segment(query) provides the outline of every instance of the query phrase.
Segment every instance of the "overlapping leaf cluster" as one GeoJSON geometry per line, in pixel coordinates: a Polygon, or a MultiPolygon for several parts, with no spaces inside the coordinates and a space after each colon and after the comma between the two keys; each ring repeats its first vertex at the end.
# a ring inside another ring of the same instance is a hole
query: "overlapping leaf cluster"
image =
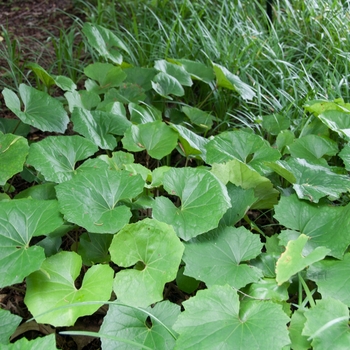
{"type": "MultiPolygon", "coordinates": [[[[201,110],[194,101],[184,102],[189,89],[232,90],[232,98],[249,100],[255,98],[254,90],[224,67],[214,63],[210,67],[194,61],[177,59],[156,61],[153,68],[134,67],[124,62],[120,50],[129,50],[114,34],[101,26],[85,24],[83,31],[90,43],[107,63],[95,63],[85,67],[85,88],[81,91],[69,78],[49,75],[41,66],[32,66],[33,72],[49,87],[55,85],[63,91],[64,98],[60,100],[23,83],[17,93],[3,89],[6,106],[19,118],[19,124],[55,133],[39,141],[27,141],[28,130],[3,121],[4,133],[0,133],[0,184],[4,190],[0,198],[0,288],[26,281],[25,303],[37,322],[60,326],[72,326],[79,317],[92,314],[115,296],[99,332],[103,349],[134,349],[137,345],[150,349],[259,349],[327,349],[330,343],[340,349],[349,344],[348,320],[349,294],[349,207],[347,200],[350,184],[347,172],[350,167],[349,126],[350,106],[342,101],[310,101],[305,108],[311,120],[300,133],[295,132],[284,115],[270,115],[262,117],[261,128],[273,138],[269,141],[249,130],[243,129],[212,133],[212,127],[220,121],[208,110],[201,110]],[[273,236],[254,226],[246,215],[249,210],[272,210],[275,220],[283,229],[273,236]],[[183,303],[184,312],[178,305],[162,298],[165,284],[174,280],[189,299],[183,303]],[[37,184],[11,197],[11,180],[15,176],[37,184]],[[82,233],[69,251],[62,249],[63,238],[73,231],[82,233]],[[239,224],[244,218],[257,233],[239,224]],[[294,292],[299,295],[291,309],[290,301],[294,292]],[[313,296],[306,281],[313,285],[318,294],[313,296]],[[79,287],[75,284],[79,275],[82,279],[79,287]]],[[[9,338],[21,320],[1,309],[0,317],[5,326],[0,334],[0,343],[10,348],[9,338]]],[[[55,348],[54,338],[47,337],[31,343],[36,347],[55,348]]],[[[21,340],[27,349],[31,342],[21,340]]]]}

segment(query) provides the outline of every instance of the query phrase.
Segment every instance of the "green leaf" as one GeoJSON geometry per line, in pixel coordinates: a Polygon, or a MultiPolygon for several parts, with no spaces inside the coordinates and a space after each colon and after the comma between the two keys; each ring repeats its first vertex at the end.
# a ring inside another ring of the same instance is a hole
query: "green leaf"
{"type": "Polygon", "coordinates": [[[53,183],[45,183],[43,184],[42,184],[30,187],[21,192],[14,197],[16,199],[31,198],[39,200],[45,200],[56,199],[55,185],[57,184],[53,183]]]}
{"type": "Polygon", "coordinates": [[[312,100],[307,102],[304,106],[305,110],[312,113],[316,116],[317,116],[329,110],[340,111],[350,111],[350,104],[344,102],[343,98],[338,98],[333,101],[323,100],[312,100]]]}
{"type": "Polygon", "coordinates": [[[350,171],[350,145],[348,142],[339,153],[339,157],[343,160],[345,167],[346,170],[349,171],[350,171]]]}
{"type": "Polygon", "coordinates": [[[304,310],[298,309],[293,314],[291,318],[291,322],[289,328],[289,332],[293,350],[307,350],[311,348],[311,341],[309,341],[307,336],[302,335],[302,332],[304,328],[306,320],[306,318],[304,314],[305,312],[304,310]]]}
{"type": "Polygon", "coordinates": [[[307,320],[302,334],[310,337],[312,340],[311,344],[313,349],[318,350],[334,349],[341,350],[346,350],[349,348],[350,340],[350,333],[348,325],[349,313],[348,307],[340,301],[330,298],[316,301],[316,306],[305,311],[305,316],[307,320]]]}
{"type": "Polygon", "coordinates": [[[75,107],[84,108],[82,109],[90,110],[94,108],[99,104],[101,100],[98,94],[94,92],[90,91],[83,90],[81,91],[75,91],[71,92],[69,91],[64,94],[64,95],[67,100],[70,112],[73,112],[74,108],[75,107]]]}
{"type": "Polygon", "coordinates": [[[267,301],[253,301],[240,304],[239,298],[236,292],[231,287],[227,286],[215,286],[206,290],[198,291],[196,295],[183,303],[185,310],[179,317],[173,328],[180,334],[175,349],[182,350],[199,348],[204,349],[240,350],[255,349],[281,350],[286,345],[290,344],[286,324],[289,320],[280,305],[267,301]]]}
{"type": "Polygon", "coordinates": [[[73,92],[75,89],[76,91],[77,86],[73,81],[73,80],[68,77],[59,75],[57,76],[53,76],[55,83],[58,87],[64,91],[68,91],[73,92]]]}
{"type": "Polygon", "coordinates": [[[128,223],[131,216],[129,208],[123,205],[119,201],[134,198],[143,191],[144,183],[140,175],[132,176],[126,171],[116,171],[103,168],[93,168],[77,174],[74,178],[57,186],[56,191],[62,212],[67,220],[85,228],[88,231],[94,233],[115,233],[128,223]]]}
{"type": "Polygon", "coordinates": [[[136,223],[127,225],[116,235],[113,238],[110,248],[111,260],[118,265],[124,267],[129,267],[135,265],[133,269],[128,269],[120,271],[116,274],[113,288],[119,300],[129,305],[145,307],[153,303],[163,299],[163,291],[165,283],[175,279],[184,249],[182,244],[171,226],[151,219],[146,219],[136,223]]]}
{"type": "Polygon", "coordinates": [[[253,89],[247,84],[242,81],[238,76],[233,74],[224,67],[217,64],[213,62],[213,66],[217,81],[217,85],[237,92],[244,100],[252,100],[256,95],[253,89]]]}
{"type": "Polygon", "coordinates": [[[204,169],[192,168],[173,168],[164,173],[163,184],[164,188],[170,195],[179,197],[181,201],[181,205],[177,208],[167,197],[156,197],[153,209],[153,217],[158,220],[165,222],[173,226],[178,236],[183,239],[187,240],[217,227],[220,219],[231,205],[230,200],[225,186],[213,175],[208,171],[204,169]]]}
{"type": "Polygon", "coordinates": [[[277,161],[276,164],[280,167],[282,171],[271,165],[272,168],[289,181],[295,179],[293,182],[293,187],[300,199],[307,199],[312,202],[318,203],[320,199],[326,196],[330,196],[338,199],[342,193],[350,191],[350,180],[348,176],[336,174],[327,167],[310,163],[304,159],[296,158],[291,158],[286,161],[277,161]]]}
{"type": "Polygon", "coordinates": [[[59,212],[57,201],[41,201],[29,199],[24,199],[20,200],[13,200],[8,202],[0,201],[0,288],[17,283],[21,283],[26,276],[38,269],[45,258],[44,251],[42,248],[35,245],[30,246],[30,241],[33,236],[47,235],[62,225],[63,221],[59,212]]]}
{"type": "Polygon", "coordinates": [[[183,126],[179,125],[171,124],[171,128],[177,131],[179,135],[178,137],[181,144],[180,147],[186,157],[195,157],[200,159],[205,160],[206,156],[206,151],[205,146],[209,141],[209,140],[196,134],[196,133],[190,130],[183,126]]]}
{"type": "Polygon", "coordinates": [[[208,287],[215,285],[223,285],[228,284],[236,289],[240,289],[249,283],[256,282],[262,277],[262,271],[245,263],[242,263],[254,258],[261,253],[263,245],[260,241],[259,236],[251,233],[243,227],[238,228],[230,227],[222,229],[208,232],[193,239],[185,244],[185,251],[183,259],[186,264],[184,274],[205,282],[208,287]]]}
{"type": "Polygon", "coordinates": [[[270,115],[266,115],[262,117],[262,127],[269,133],[273,135],[277,135],[282,131],[290,128],[290,121],[288,117],[286,115],[282,114],[272,114],[270,115]]]}
{"type": "Polygon", "coordinates": [[[56,99],[50,96],[46,93],[21,83],[18,90],[24,105],[24,111],[21,110],[21,104],[19,99],[15,93],[7,88],[3,90],[3,94],[6,106],[23,122],[37,128],[42,131],[49,131],[53,132],[64,133],[67,127],[69,120],[68,116],[62,104],[56,99]]]}
{"type": "Polygon", "coordinates": [[[186,293],[190,294],[194,292],[198,287],[200,283],[201,282],[191,277],[184,275],[184,266],[182,266],[178,271],[176,279],[176,284],[178,288],[186,293]]]}
{"type": "Polygon", "coordinates": [[[285,252],[281,256],[278,260],[276,266],[276,279],[279,285],[283,284],[283,283],[288,281],[292,276],[301,271],[308,266],[322,259],[331,251],[325,247],[317,247],[311,252],[304,252],[303,250],[309,237],[303,234],[301,234],[296,240],[292,240],[288,242],[285,252]]]}
{"type": "Polygon", "coordinates": [[[125,133],[125,135],[122,141],[124,148],[130,151],[137,152],[146,150],[151,157],[157,159],[161,159],[170,153],[176,147],[178,134],[163,122],[159,121],[155,121],[155,122],[137,125],[132,125],[125,133]]]}
{"type": "Polygon", "coordinates": [[[316,282],[318,287],[318,292],[321,293],[322,297],[326,298],[330,297],[338,300],[342,302],[350,307],[350,297],[349,293],[350,283],[350,254],[348,253],[344,255],[343,260],[324,260],[314,264],[309,269],[307,275],[310,279],[316,282]]]}
{"type": "Polygon", "coordinates": [[[26,338],[22,338],[15,342],[8,345],[7,346],[5,350],[36,350],[40,349],[51,350],[57,350],[55,334],[51,334],[43,337],[39,337],[33,340],[27,340],[26,338]]]}
{"type": "Polygon", "coordinates": [[[111,260],[108,252],[113,236],[109,234],[99,234],[85,233],[80,236],[79,240],[78,251],[79,255],[82,257],[84,265],[89,266],[93,265],[97,263],[107,263],[111,260]]]}
{"type": "Polygon", "coordinates": [[[123,69],[126,74],[127,74],[127,78],[125,79],[125,83],[126,82],[138,85],[140,87],[145,91],[152,89],[152,85],[151,82],[155,75],[158,73],[156,69],[152,68],[138,67],[127,67],[123,69]]]}
{"type": "Polygon", "coordinates": [[[82,31],[87,38],[90,45],[103,57],[112,61],[113,63],[120,64],[122,63],[123,59],[119,49],[121,49],[129,53],[129,50],[126,46],[123,41],[118,38],[113,32],[99,25],[88,23],[84,23],[82,31]]]}
{"type": "Polygon", "coordinates": [[[19,120],[15,119],[12,119],[0,118],[0,133],[6,134],[13,133],[13,134],[26,137],[29,133],[31,129],[29,125],[25,124],[19,120]]]}
{"type": "Polygon", "coordinates": [[[171,94],[177,96],[182,96],[186,93],[185,92],[181,84],[177,79],[170,75],[162,72],[161,72],[156,75],[152,81],[152,88],[160,95],[165,98],[172,100],[172,97],[168,96],[171,94]]]}
{"type": "Polygon", "coordinates": [[[98,82],[99,86],[98,89],[94,90],[93,91],[99,94],[103,93],[109,90],[110,88],[120,86],[125,79],[126,78],[126,74],[121,68],[111,64],[105,63],[97,62],[92,64],[91,64],[84,68],[84,74],[88,77],[98,82]]]}
{"type": "Polygon", "coordinates": [[[209,67],[202,63],[186,59],[170,59],[169,61],[174,63],[181,64],[187,72],[191,75],[192,79],[194,79],[202,81],[208,84],[210,84],[215,78],[213,68],[209,67]]]}
{"type": "MultiPolygon", "coordinates": [[[[291,155],[295,158],[302,158],[308,161],[312,162],[316,162],[325,155],[330,156],[335,156],[338,152],[338,147],[336,142],[330,139],[326,138],[316,135],[307,135],[305,136],[294,140],[294,142],[288,146],[291,155]]],[[[325,163],[327,165],[326,160],[325,163]]]]}
{"type": "Polygon", "coordinates": [[[98,147],[88,140],[78,135],[72,136],[51,136],[47,137],[41,141],[31,145],[28,158],[27,163],[33,166],[42,173],[47,181],[51,181],[59,183],[70,180],[74,175],[76,162],[88,158],[98,151],[98,147]]]}
{"type": "Polygon", "coordinates": [[[102,160],[108,164],[110,169],[119,170],[124,170],[126,165],[135,163],[134,162],[134,157],[131,153],[127,153],[122,151],[118,151],[116,152],[112,152],[112,158],[107,155],[101,155],[97,158],[102,160]]]}
{"type": "Polygon", "coordinates": [[[310,237],[306,245],[310,251],[323,246],[331,250],[330,255],[335,257],[341,259],[350,242],[350,233],[348,229],[350,222],[350,205],[343,207],[339,206],[317,205],[298,199],[296,195],[292,195],[288,197],[281,197],[279,204],[275,208],[275,218],[282,225],[290,229],[299,231],[298,234],[302,233],[310,237]]]}
{"type": "Polygon", "coordinates": [[[131,124],[119,115],[112,113],[108,113],[101,111],[90,111],[80,108],[74,108],[71,118],[74,125],[73,129],[77,132],[85,137],[101,148],[106,149],[113,150],[117,145],[116,137],[112,135],[118,130],[115,130],[116,125],[123,123],[126,128],[131,124]]]}
{"type": "Polygon", "coordinates": [[[3,186],[11,177],[17,173],[21,172],[29,150],[28,143],[26,139],[21,136],[17,136],[12,134],[0,134],[0,165],[1,163],[0,172],[0,185],[3,186]]]}
{"type": "Polygon", "coordinates": [[[277,284],[275,279],[269,278],[264,278],[257,282],[251,284],[246,292],[250,297],[258,299],[270,299],[275,302],[280,302],[285,301],[289,299],[288,290],[289,284],[286,283],[281,286],[277,284]]]}
{"type": "MultiPolygon", "coordinates": [[[[164,326],[171,330],[180,312],[180,307],[177,305],[168,301],[158,303],[153,307],[145,308],[146,313],[141,309],[115,304],[111,304],[102,324],[100,331],[101,334],[105,334],[131,340],[153,349],[172,350],[175,344],[175,340],[164,326]]],[[[102,348],[105,350],[134,350],[136,346],[119,341],[115,341],[106,338],[102,338],[102,348]]]]}
{"type": "Polygon", "coordinates": [[[251,207],[255,209],[266,209],[271,208],[278,202],[279,192],[273,188],[273,185],[269,179],[260,175],[257,171],[253,169],[248,165],[238,160],[234,159],[222,164],[213,164],[212,169],[212,173],[215,175],[225,184],[229,182],[246,190],[250,189],[254,189],[254,195],[257,200],[251,207]]]}
{"type": "Polygon", "coordinates": [[[4,345],[8,345],[10,342],[10,338],[11,336],[15,331],[17,327],[20,323],[22,319],[22,318],[14,314],[10,314],[12,313],[8,310],[0,309],[0,322],[1,326],[0,331],[0,344],[4,345]]]}
{"type": "Polygon", "coordinates": [[[292,144],[295,137],[293,132],[289,130],[283,130],[277,135],[276,142],[277,149],[283,154],[287,153],[286,148],[288,145],[292,144]]]}
{"type": "Polygon", "coordinates": [[[182,106],[182,110],[190,120],[193,124],[197,125],[205,129],[211,129],[211,128],[213,124],[214,117],[208,113],[197,108],[186,106],[182,106]]]}
{"type": "Polygon", "coordinates": [[[82,265],[81,257],[76,253],[63,251],[46,259],[39,270],[26,277],[27,289],[24,301],[30,311],[38,323],[47,323],[57,327],[60,326],[72,326],[79,317],[92,314],[100,308],[103,304],[82,304],[84,302],[109,300],[112,290],[113,276],[114,272],[112,268],[107,265],[96,265],[88,269],[85,274],[80,288],[75,288],[75,280],[79,276],[82,265]],[[82,303],[81,305],[68,306],[75,303],[82,303]],[[47,312],[58,307],[65,307],[60,309],[47,312]]]}
{"type": "Polygon", "coordinates": [[[154,68],[161,72],[165,73],[175,78],[181,85],[186,86],[192,86],[193,83],[189,74],[183,67],[166,61],[167,60],[156,60],[155,63],[154,68]]]}
{"type": "Polygon", "coordinates": [[[134,103],[131,103],[127,106],[129,107],[130,117],[131,122],[135,124],[144,124],[152,122],[157,121],[157,120],[162,121],[162,113],[157,109],[153,106],[150,106],[145,104],[142,106],[138,105],[134,103]]]}

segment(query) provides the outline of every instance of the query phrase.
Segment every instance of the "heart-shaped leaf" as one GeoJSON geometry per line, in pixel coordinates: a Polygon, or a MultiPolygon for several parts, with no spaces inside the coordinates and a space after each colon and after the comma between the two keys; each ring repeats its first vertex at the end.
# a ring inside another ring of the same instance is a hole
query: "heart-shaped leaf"
{"type": "Polygon", "coordinates": [[[88,23],[84,23],[82,31],[87,38],[91,46],[103,57],[112,61],[117,64],[121,64],[123,60],[122,56],[119,51],[121,49],[129,53],[129,50],[126,46],[123,41],[118,38],[113,32],[99,25],[88,23]]]}
{"type": "MultiPolygon", "coordinates": [[[[172,327],[180,313],[180,307],[177,305],[168,301],[158,303],[153,307],[146,308],[144,313],[143,309],[130,308],[132,307],[115,304],[110,305],[99,332],[102,335],[116,336],[120,338],[130,340],[153,349],[172,350],[175,344],[175,340],[173,336],[175,332],[169,333],[168,329],[172,331],[172,327]]],[[[102,348],[105,350],[113,350],[117,349],[130,350],[135,349],[135,346],[120,341],[116,341],[102,337],[102,348]]]]}
{"type": "Polygon", "coordinates": [[[78,135],[72,136],[50,136],[41,141],[31,145],[28,158],[27,163],[33,166],[42,173],[47,181],[51,181],[59,183],[70,180],[75,175],[75,166],[76,162],[87,158],[98,151],[98,147],[88,140],[78,135]]]}
{"type": "Polygon", "coordinates": [[[14,175],[19,172],[23,171],[23,166],[27,156],[29,148],[27,140],[23,137],[11,134],[0,134],[0,165],[1,163],[0,172],[0,185],[5,185],[6,181],[14,175]]]}
{"type": "Polygon", "coordinates": [[[82,302],[97,301],[107,301],[111,297],[114,270],[107,265],[95,265],[88,270],[85,274],[80,288],[76,288],[75,283],[76,278],[79,276],[82,265],[81,257],[76,253],[63,251],[46,259],[39,270],[28,276],[26,282],[27,286],[26,295],[24,301],[30,311],[38,323],[47,323],[57,327],[60,326],[70,326],[74,324],[78,317],[92,314],[100,308],[103,304],[87,304],[68,306],[71,304],[82,302]],[[47,312],[58,307],[64,307],[64,308],[47,312]]]}
{"type": "Polygon", "coordinates": [[[339,300],[350,307],[350,296],[349,292],[350,288],[350,254],[348,253],[344,255],[343,260],[323,260],[312,265],[308,270],[307,277],[316,282],[318,287],[318,291],[324,299],[330,297],[339,300]]]}
{"type": "Polygon", "coordinates": [[[68,116],[62,104],[56,99],[50,96],[46,93],[21,83],[18,90],[24,105],[24,111],[21,110],[21,104],[19,99],[14,92],[6,88],[3,90],[3,94],[6,106],[25,123],[44,131],[49,131],[53,132],[64,133],[67,127],[69,120],[68,116]]]}
{"type": "Polygon", "coordinates": [[[183,303],[185,311],[181,313],[173,328],[181,335],[177,340],[175,349],[180,350],[200,348],[205,344],[205,349],[218,349],[227,350],[238,349],[242,350],[251,349],[259,349],[280,350],[286,345],[290,343],[286,324],[289,320],[281,306],[270,301],[252,301],[240,303],[237,293],[233,290],[231,286],[214,286],[206,290],[198,291],[196,295],[183,303]]]}
{"type": "Polygon", "coordinates": [[[165,60],[157,60],[159,61],[155,61],[155,63],[154,68],[161,72],[163,72],[175,78],[181,85],[186,86],[192,86],[193,83],[189,74],[183,67],[176,64],[174,64],[165,60]]]}
{"type": "Polygon", "coordinates": [[[240,78],[229,71],[224,67],[217,64],[213,63],[213,66],[217,81],[217,85],[237,92],[243,99],[248,100],[252,100],[256,95],[253,89],[247,84],[243,82],[240,78]]]}
{"type": "Polygon", "coordinates": [[[45,258],[44,251],[41,247],[34,245],[30,246],[31,237],[49,234],[62,225],[63,221],[59,212],[57,200],[45,201],[26,199],[22,200],[0,201],[0,288],[17,283],[21,283],[26,276],[38,269],[45,258]]]}
{"type": "Polygon", "coordinates": [[[168,194],[179,197],[181,201],[181,205],[177,208],[168,197],[160,197],[156,198],[153,208],[153,217],[158,220],[172,225],[180,238],[187,240],[217,227],[220,219],[231,205],[226,187],[213,175],[208,171],[204,169],[186,168],[172,168],[164,174],[163,185],[168,194]]]}
{"type": "Polygon", "coordinates": [[[257,268],[244,263],[260,254],[263,246],[258,235],[254,235],[243,227],[238,228],[230,227],[209,232],[193,239],[185,244],[185,252],[183,258],[186,264],[184,274],[205,282],[208,287],[215,285],[223,285],[228,284],[237,289],[244,287],[249,283],[256,282],[262,277],[262,272],[257,268]]]}
{"type": "Polygon", "coordinates": [[[350,204],[344,207],[312,204],[306,201],[300,200],[295,194],[288,197],[281,197],[279,204],[275,206],[275,217],[280,224],[290,229],[300,231],[295,234],[298,235],[302,233],[310,237],[307,243],[310,251],[322,246],[332,250],[328,255],[341,259],[350,242],[350,233],[348,229],[350,222],[350,204]]]}
{"type": "Polygon", "coordinates": [[[317,247],[312,251],[307,253],[303,251],[305,245],[309,238],[307,235],[301,234],[296,240],[292,240],[288,242],[285,252],[281,256],[278,260],[276,266],[276,279],[279,285],[283,284],[283,283],[288,281],[292,276],[301,271],[305,268],[322,259],[331,251],[325,247],[317,247]]]}
{"type": "Polygon", "coordinates": [[[152,83],[152,88],[160,95],[168,99],[172,100],[172,97],[168,96],[171,94],[177,96],[182,96],[186,93],[185,92],[181,84],[177,79],[170,75],[163,72],[160,72],[153,78],[152,83]]]}
{"type": "Polygon", "coordinates": [[[134,269],[128,269],[120,271],[116,274],[113,288],[119,300],[129,305],[145,307],[153,303],[163,299],[163,294],[164,284],[176,278],[178,268],[180,264],[184,248],[182,244],[171,226],[151,219],[146,219],[136,223],[127,225],[116,235],[113,238],[110,248],[111,260],[119,266],[128,267],[135,265],[134,269]]]}
{"type": "Polygon", "coordinates": [[[132,125],[125,133],[125,135],[122,141],[124,148],[130,151],[137,152],[146,150],[151,157],[157,159],[161,159],[170,153],[176,146],[178,137],[177,133],[163,122],[159,121],[155,121],[155,122],[137,125],[132,125]]]}
{"type": "Polygon", "coordinates": [[[131,216],[129,208],[122,204],[120,201],[134,198],[143,191],[144,181],[140,175],[132,176],[126,171],[116,171],[103,168],[92,168],[77,174],[74,178],[57,186],[56,190],[62,213],[68,221],[75,223],[83,227],[88,231],[94,233],[115,233],[128,223],[131,216]]]}

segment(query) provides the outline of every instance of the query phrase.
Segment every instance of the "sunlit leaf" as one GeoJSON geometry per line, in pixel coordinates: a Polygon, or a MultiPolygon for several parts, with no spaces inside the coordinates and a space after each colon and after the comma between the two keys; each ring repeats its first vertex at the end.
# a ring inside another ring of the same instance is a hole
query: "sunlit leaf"
{"type": "Polygon", "coordinates": [[[29,340],[24,337],[18,340],[14,343],[12,343],[8,344],[6,348],[3,350],[23,350],[21,349],[32,350],[44,349],[47,350],[57,350],[55,334],[51,334],[43,337],[39,337],[35,339],[31,340],[29,340]]]}
{"type": "Polygon", "coordinates": [[[163,72],[160,72],[153,78],[152,83],[152,88],[160,95],[168,99],[173,100],[171,99],[173,98],[168,95],[182,96],[186,93],[185,92],[181,84],[177,79],[170,75],[163,72]]]}
{"type": "Polygon", "coordinates": [[[214,176],[208,171],[203,169],[187,168],[173,168],[164,173],[163,184],[164,188],[169,195],[179,197],[181,201],[181,205],[177,208],[170,199],[162,196],[155,199],[155,203],[153,207],[153,217],[158,220],[173,226],[178,236],[185,240],[189,240],[191,238],[215,228],[218,226],[219,221],[230,206],[230,199],[227,193],[226,187],[214,176]]]}
{"type": "Polygon", "coordinates": [[[135,265],[133,269],[127,269],[119,271],[116,275],[113,288],[119,300],[129,305],[145,307],[153,303],[163,299],[163,292],[164,284],[176,278],[177,272],[181,259],[183,253],[184,247],[170,225],[150,219],[146,219],[136,223],[127,225],[113,238],[110,248],[111,260],[118,265],[124,267],[130,267],[135,265]]]}
{"type": "Polygon", "coordinates": [[[22,318],[16,315],[11,313],[9,310],[5,310],[1,308],[0,311],[0,322],[1,326],[0,331],[0,346],[1,344],[4,346],[9,344],[10,342],[10,336],[13,334],[17,327],[20,323],[22,319],[22,318]]]}
{"type": "Polygon", "coordinates": [[[156,60],[155,63],[154,68],[161,72],[163,72],[175,78],[181,85],[186,86],[190,86],[193,84],[190,76],[188,72],[181,66],[172,63],[165,60],[156,60]]]}
{"type": "Polygon", "coordinates": [[[27,288],[26,295],[24,300],[29,310],[38,323],[46,323],[56,326],[69,326],[74,324],[78,317],[93,314],[103,304],[88,304],[76,305],[69,307],[70,304],[93,301],[109,300],[112,291],[113,275],[113,269],[107,265],[95,265],[89,269],[85,274],[80,288],[75,287],[75,281],[79,275],[82,265],[82,261],[80,256],[73,252],[63,251],[46,259],[39,270],[28,276],[26,280],[27,288]],[[46,312],[59,307],[66,307],[52,312],[46,312]]]}
{"type": "Polygon", "coordinates": [[[130,209],[121,203],[120,200],[132,199],[142,192],[144,183],[140,175],[132,176],[126,171],[119,171],[109,170],[105,168],[93,168],[77,174],[74,178],[57,186],[56,190],[61,210],[67,220],[83,227],[88,231],[94,233],[115,233],[128,223],[131,216],[130,209]]]}

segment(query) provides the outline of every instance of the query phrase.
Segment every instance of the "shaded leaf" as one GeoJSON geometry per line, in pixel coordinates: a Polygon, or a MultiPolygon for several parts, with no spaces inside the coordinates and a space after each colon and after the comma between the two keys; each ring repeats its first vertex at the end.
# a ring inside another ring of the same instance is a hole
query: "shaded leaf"
{"type": "Polygon", "coordinates": [[[230,227],[222,229],[208,232],[193,239],[185,244],[185,251],[183,259],[186,264],[184,274],[205,282],[208,287],[215,285],[223,285],[228,284],[232,286],[236,289],[240,289],[249,283],[256,282],[262,277],[262,271],[245,263],[242,263],[254,258],[261,253],[263,245],[260,241],[259,236],[251,233],[243,227],[238,228],[230,227]]]}
{"type": "Polygon", "coordinates": [[[301,334],[304,328],[306,320],[306,318],[304,314],[304,310],[298,309],[293,314],[291,318],[291,322],[289,328],[289,332],[293,350],[307,350],[311,348],[311,341],[309,341],[307,336],[301,334]]]}
{"type": "Polygon", "coordinates": [[[173,168],[164,173],[163,184],[164,188],[170,195],[179,197],[181,201],[181,205],[177,207],[166,197],[157,197],[153,206],[153,217],[158,220],[165,222],[173,226],[178,236],[183,239],[187,240],[200,234],[208,231],[218,226],[219,221],[230,206],[230,199],[227,193],[226,187],[222,185],[218,179],[207,170],[195,168],[173,168]]]}
{"type": "Polygon", "coordinates": [[[266,115],[262,117],[262,127],[269,133],[273,135],[277,135],[282,131],[290,128],[290,121],[288,117],[286,115],[282,114],[272,114],[270,115],[266,115]]]}
{"type": "Polygon", "coordinates": [[[62,104],[56,99],[50,96],[46,93],[21,83],[18,90],[24,105],[24,111],[21,110],[21,104],[19,99],[15,93],[7,88],[3,90],[3,94],[6,106],[23,122],[37,128],[42,131],[49,131],[53,132],[64,133],[67,127],[69,120],[68,116],[62,104]]]}
{"type": "Polygon", "coordinates": [[[24,301],[30,311],[38,323],[47,323],[57,327],[60,326],[72,326],[79,317],[92,314],[100,308],[103,304],[88,304],[76,305],[69,307],[70,304],[93,301],[109,300],[112,290],[113,276],[114,272],[112,268],[107,265],[95,265],[89,269],[85,274],[80,288],[76,288],[74,283],[80,272],[82,265],[81,257],[76,253],[63,251],[46,259],[39,270],[26,277],[27,289],[24,301]],[[46,312],[64,305],[64,308],[46,313],[46,312]]]}
{"type": "Polygon", "coordinates": [[[10,134],[0,134],[0,165],[1,163],[0,172],[0,185],[4,185],[11,177],[17,173],[21,172],[29,150],[28,143],[26,139],[21,136],[10,134]]]}
{"type": "Polygon", "coordinates": [[[165,283],[175,279],[184,249],[182,244],[176,235],[172,227],[166,224],[148,218],[133,224],[126,225],[118,234],[114,236],[109,250],[111,255],[111,260],[118,265],[124,267],[129,267],[135,265],[134,269],[128,269],[120,271],[116,274],[113,288],[119,300],[129,305],[145,307],[153,303],[163,299],[163,291],[165,283]]]}

